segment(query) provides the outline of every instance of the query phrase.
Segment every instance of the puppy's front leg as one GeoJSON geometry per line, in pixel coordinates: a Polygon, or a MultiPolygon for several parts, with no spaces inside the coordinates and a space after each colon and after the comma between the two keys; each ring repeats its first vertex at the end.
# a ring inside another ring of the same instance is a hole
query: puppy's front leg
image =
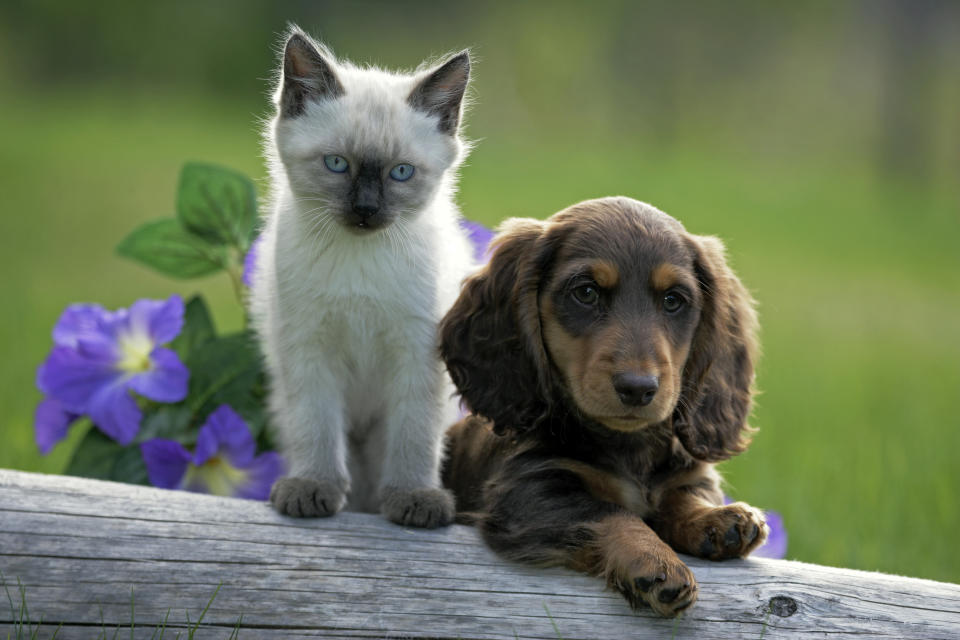
{"type": "Polygon", "coordinates": [[[448,525],[453,522],[455,512],[453,494],[440,487],[439,472],[443,430],[456,419],[456,405],[449,399],[453,392],[432,349],[424,348],[420,357],[405,358],[405,364],[401,366],[395,382],[388,390],[388,413],[384,419],[385,447],[380,486],[380,510],[387,519],[402,525],[431,528],[448,525]]]}
{"type": "Polygon", "coordinates": [[[331,516],[343,508],[349,488],[349,478],[346,462],[345,426],[346,422],[344,404],[337,379],[321,357],[307,363],[301,362],[301,370],[292,370],[292,366],[285,367],[280,375],[275,375],[272,383],[271,404],[277,423],[277,429],[289,466],[289,475],[278,480],[271,489],[270,500],[279,513],[296,517],[318,517],[331,516]]]}
{"type": "Polygon", "coordinates": [[[604,578],[608,586],[622,594],[634,610],[647,605],[664,617],[674,617],[696,602],[698,587],[692,572],[641,518],[612,503],[599,500],[589,493],[582,478],[575,472],[553,460],[520,455],[507,463],[503,471],[488,482],[485,494],[486,513],[479,523],[484,538],[493,549],[513,560],[546,566],[559,565],[604,578]]]}
{"type": "Polygon", "coordinates": [[[769,530],[761,511],[741,501],[723,506],[719,491],[704,491],[694,487],[681,487],[667,492],[661,502],[657,516],[652,520],[657,533],[677,551],[712,560],[744,557],[765,542],[769,530]]]}

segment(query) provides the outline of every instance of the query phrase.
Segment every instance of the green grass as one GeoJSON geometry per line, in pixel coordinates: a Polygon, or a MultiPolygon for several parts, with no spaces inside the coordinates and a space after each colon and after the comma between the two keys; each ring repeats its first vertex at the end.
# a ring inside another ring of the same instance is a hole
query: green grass
{"type": "MultiPolygon", "coordinates": [[[[462,172],[461,203],[466,215],[491,225],[508,216],[543,216],[583,198],[620,193],[651,202],[682,220],[691,232],[720,235],[727,243],[732,263],[759,300],[764,350],[754,424],[760,428],[750,452],[722,466],[733,496],[783,513],[790,537],[791,559],[960,582],[960,559],[951,547],[949,534],[960,526],[956,494],[960,481],[960,422],[954,400],[960,385],[960,265],[956,248],[960,235],[955,184],[899,185],[878,180],[854,149],[831,155],[752,154],[721,139],[679,139],[668,150],[639,139],[542,139],[504,130],[476,131],[483,140],[462,172]]],[[[113,246],[142,221],[171,214],[179,166],[188,159],[226,164],[259,178],[263,175],[253,115],[216,102],[159,97],[117,99],[80,93],[25,101],[8,100],[0,105],[0,120],[8,124],[0,154],[3,206],[0,233],[5,268],[0,334],[5,350],[0,376],[0,403],[4,406],[0,466],[51,472],[61,471],[77,433],[46,459],[38,455],[32,442],[32,411],[39,397],[33,386],[34,370],[50,347],[49,331],[64,306],[74,301],[94,301],[116,308],[139,297],[194,293],[195,285],[163,279],[114,255],[113,246]]],[[[221,326],[238,322],[229,282],[216,278],[200,283],[221,326]]]]}
{"type": "MultiPolygon", "coordinates": [[[[9,603],[12,628],[6,635],[6,640],[33,640],[40,636],[41,629],[46,632],[45,626],[53,626],[49,622],[45,624],[42,615],[35,621],[30,614],[26,588],[18,576],[16,589],[17,597],[16,601],[11,593],[5,577],[0,570],[0,585],[3,589],[9,603]]],[[[130,614],[129,625],[121,625],[108,629],[103,617],[102,606],[100,612],[101,625],[95,640],[118,639],[121,629],[128,630],[132,639],[136,629],[136,609],[134,592],[131,587],[130,614]],[[111,636],[108,631],[114,631],[111,636]]],[[[187,640],[193,640],[197,635],[203,620],[221,589],[223,583],[219,583],[195,622],[190,621],[189,612],[185,612],[186,622],[185,627],[187,640]]],[[[167,633],[170,610],[168,609],[162,622],[154,627],[150,640],[163,640],[167,633]]],[[[239,632],[242,626],[242,613],[228,638],[234,640],[239,637],[239,632]]],[[[64,623],[60,622],[54,630],[50,640],[55,640],[62,629],[64,623]]],[[[174,640],[180,639],[184,631],[177,631],[174,640]]]]}

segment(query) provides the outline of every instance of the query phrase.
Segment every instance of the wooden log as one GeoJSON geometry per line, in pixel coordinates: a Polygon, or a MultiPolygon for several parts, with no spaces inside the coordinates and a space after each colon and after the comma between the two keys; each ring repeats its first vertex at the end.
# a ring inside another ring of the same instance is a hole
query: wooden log
{"type": "Polygon", "coordinates": [[[698,603],[679,620],[664,620],[650,613],[633,614],[619,595],[604,590],[600,580],[561,569],[536,569],[505,562],[486,549],[473,529],[459,525],[431,532],[400,527],[370,514],[342,513],[331,519],[297,520],[280,516],[262,503],[81,479],[0,470],[0,569],[13,599],[9,607],[0,606],[0,624],[15,639],[20,606],[17,581],[23,585],[31,621],[43,620],[36,638],[51,638],[60,623],[57,639],[115,637],[151,638],[169,612],[164,638],[183,636],[221,585],[194,638],[201,640],[232,637],[273,639],[306,637],[511,639],[518,638],[739,638],[960,638],[960,589],[958,585],[786,561],[755,559],[714,563],[685,557],[701,585],[698,603]]]}

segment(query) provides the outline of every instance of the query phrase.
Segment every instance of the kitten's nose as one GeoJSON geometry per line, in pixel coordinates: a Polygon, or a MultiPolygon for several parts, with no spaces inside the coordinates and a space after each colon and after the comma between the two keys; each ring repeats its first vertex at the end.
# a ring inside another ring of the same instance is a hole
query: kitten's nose
{"type": "Polygon", "coordinates": [[[362,202],[356,202],[353,206],[353,212],[360,220],[362,222],[375,215],[379,212],[379,207],[376,203],[362,202]]]}
{"type": "Polygon", "coordinates": [[[649,375],[641,375],[629,372],[616,374],[612,378],[613,386],[624,405],[640,407],[651,403],[659,388],[658,377],[649,375]]]}

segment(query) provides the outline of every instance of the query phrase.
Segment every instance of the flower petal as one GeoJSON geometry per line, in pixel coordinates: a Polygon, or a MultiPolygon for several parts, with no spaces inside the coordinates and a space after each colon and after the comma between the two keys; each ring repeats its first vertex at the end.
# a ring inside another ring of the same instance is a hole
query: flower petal
{"type": "Polygon", "coordinates": [[[48,454],[56,443],[65,438],[71,424],[81,416],[66,411],[61,403],[54,398],[46,398],[39,403],[35,411],[35,440],[39,450],[44,455],[48,454]]]}
{"type": "Polygon", "coordinates": [[[478,223],[464,219],[461,224],[467,230],[469,239],[473,247],[475,260],[479,263],[484,263],[488,261],[489,257],[488,251],[490,242],[494,235],[493,231],[478,223]]]}
{"type": "Polygon", "coordinates": [[[74,348],[81,357],[105,363],[116,363],[120,358],[117,342],[113,339],[100,336],[90,336],[88,337],[79,337],[75,343],[74,348]]]}
{"type": "Polygon", "coordinates": [[[245,469],[248,475],[248,483],[238,488],[235,493],[235,497],[259,500],[265,500],[269,498],[270,490],[275,481],[286,473],[286,462],[278,452],[266,452],[256,457],[245,469]]]}
{"type": "Polygon", "coordinates": [[[110,324],[113,314],[99,305],[93,304],[75,304],[67,307],[61,315],[53,330],[54,343],[59,346],[74,347],[79,339],[88,339],[109,338],[106,331],[110,324]]]}
{"type": "Polygon", "coordinates": [[[57,346],[51,352],[38,371],[38,387],[61,402],[66,410],[79,414],[88,413],[88,405],[93,396],[103,388],[114,383],[120,376],[111,361],[86,357],[72,348],[57,346]]]}
{"type": "Polygon", "coordinates": [[[211,413],[200,430],[194,460],[195,464],[200,465],[213,455],[220,454],[235,468],[244,468],[251,463],[254,458],[256,445],[252,436],[243,418],[228,405],[224,404],[211,413]]]}
{"type": "Polygon", "coordinates": [[[198,467],[202,466],[210,459],[217,455],[219,447],[219,441],[214,430],[210,429],[207,422],[199,430],[192,460],[192,464],[198,467]]]}
{"type": "Polygon", "coordinates": [[[184,320],[184,304],[181,297],[177,295],[173,295],[165,301],[144,299],[134,302],[129,311],[127,330],[137,334],[146,333],[155,345],[165,344],[177,336],[181,331],[184,320]]]}
{"type": "Polygon", "coordinates": [[[254,275],[256,270],[258,257],[260,253],[260,247],[264,236],[261,234],[252,242],[250,247],[245,256],[242,277],[242,281],[248,288],[252,286],[254,275]]]}
{"type": "Polygon", "coordinates": [[[133,397],[129,393],[127,381],[118,379],[112,383],[101,387],[90,400],[88,412],[92,421],[101,431],[122,445],[126,446],[131,443],[139,430],[142,413],[133,397]]]}
{"type": "Polygon", "coordinates": [[[760,547],[751,553],[752,556],[781,559],[786,557],[788,537],[781,515],[774,511],[765,511],[764,513],[769,530],[769,534],[765,543],[760,547]]]}
{"type": "Polygon", "coordinates": [[[189,371],[174,351],[164,348],[156,348],[150,353],[151,368],[144,372],[135,374],[129,378],[129,386],[137,393],[157,402],[178,402],[186,397],[188,391],[189,371]]]}
{"type": "Polygon", "coordinates": [[[153,486],[170,489],[179,488],[188,467],[191,455],[180,443],[171,440],[159,439],[153,439],[142,443],[140,447],[142,456],[146,466],[149,480],[153,486]]]}

